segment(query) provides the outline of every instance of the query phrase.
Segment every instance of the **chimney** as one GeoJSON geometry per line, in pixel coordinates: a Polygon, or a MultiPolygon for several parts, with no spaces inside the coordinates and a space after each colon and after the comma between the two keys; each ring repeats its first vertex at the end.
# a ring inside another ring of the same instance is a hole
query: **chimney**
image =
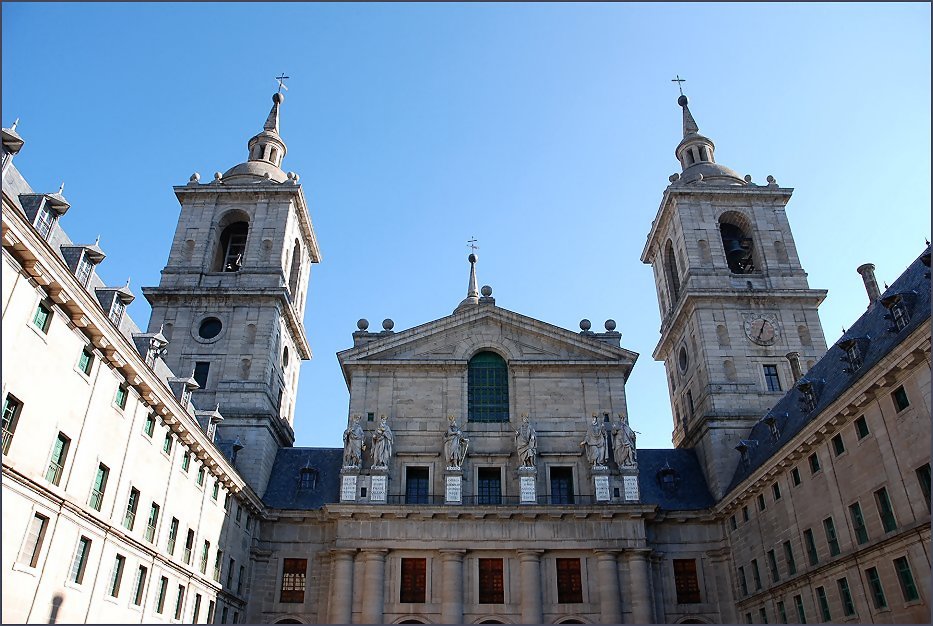
{"type": "Polygon", "coordinates": [[[801,367],[800,369],[799,353],[795,351],[793,352],[788,352],[785,356],[789,363],[791,368],[794,382],[798,381],[802,376],[801,367]]]}
{"type": "Polygon", "coordinates": [[[862,276],[867,293],[870,301],[869,306],[875,304],[880,298],[880,291],[874,273],[875,267],[872,263],[867,263],[857,267],[857,272],[862,276]]]}

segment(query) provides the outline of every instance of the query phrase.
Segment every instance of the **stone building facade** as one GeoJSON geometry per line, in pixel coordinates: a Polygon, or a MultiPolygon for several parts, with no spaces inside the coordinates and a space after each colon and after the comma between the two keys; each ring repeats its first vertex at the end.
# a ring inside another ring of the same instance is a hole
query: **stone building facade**
{"type": "Polygon", "coordinates": [[[809,288],[785,210],[793,189],[755,184],[719,163],[682,97],[684,139],[674,152],[682,166],[665,191],[641,258],[654,268],[662,317],[661,338],[653,356],[665,363],[675,420],[672,449],[638,449],[624,386],[639,356],[623,347],[612,319],[597,333],[586,319],[572,332],[497,306],[490,288],[477,286],[477,257],[470,255],[467,294],[449,316],[401,331],[389,319],[375,332],[364,319],[338,358],[350,395],[344,443],[331,448],[294,447],[294,401],[300,360],[312,357],[302,323],[311,266],[321,258],[299,177],[281,170],[287,147],[279,134],[280,94],[262,129],[248,142],[248,160],[203,184],[197,175],[175,189],[182,211],[159,287],[142,289],[154,309],[145,334],[122,312],[133,292],[99,283],[92,268],[105,257],[98,244],[74,245],[57,224],[69,207],[62,194],[35,194],[10,161],[24,145],[15,128],[3,129],[3,315],[4,359],[3,388],[4,585],[4,621],[336,623],[523,623],[904,622],[928,618],[930,578],[930,248],[881,294],[868,265],[861,268],[870,306],[828,350],[816,310],[826,291],[809,288]],[[60,393],[48,394],[34,375],[54,371],[60,393]]]}

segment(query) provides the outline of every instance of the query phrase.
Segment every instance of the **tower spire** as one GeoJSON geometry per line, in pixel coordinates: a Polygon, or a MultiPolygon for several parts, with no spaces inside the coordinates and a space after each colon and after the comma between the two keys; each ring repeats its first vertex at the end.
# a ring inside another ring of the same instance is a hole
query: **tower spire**
{"type": "Polygon", "coordinates": [[[682,109],[683,131],[683,137],[675,150],[675,156],[681,164],[683,173],[679,178],[682,184],[688,184],[702,181],[704,184],[727,185],[743,185],[747,184],[738,174],[729,168],[717,163],[714,156],[715,146],[714,142],[700,133],[697,123],[688,106],[688,98],[682,92],[676,101],[682,109]]]}
{"type": "Polygon", "coordinates": [[[463,311],[465,307],[479,304],[479,299],[480,293],[476,276],[476,263],[478,258],[474,251],[477,249],[475,237],[468,241],[468,243],[473,251],[469,254],[468,259],[470,266],[470,272],[468,284],[467,296],[457,307],[454,312],[455,314],[463,311]]]}
{"type": "Polygon", "coordinates": [[[692,134],[698,134],[699,132],[698,126],[688,107],[688,99],[685,95],[681,94],[678,99],[678,104],[682,107],[683,115],[683,137],[685,138],[692,134]]]}
{"type": "Polygon", "coordinates": [[[284,182],[289,178],[281,168],[283,160],[287,151],[287,147],[279,134],[281,105],[284,101],[284,94],[280,91],[285,87],[282,81],[288,76],[276,77],[279,82],[279,90],[272,95],[272,107],[263,125],[262,131],[251,138],[248,143],[248,157],[247,161],[233,167],[223,174],[222,178],[225,183],[236,182],[240,179],[246,179],[252,182],[263,178],[280,183],[284,182]]]}

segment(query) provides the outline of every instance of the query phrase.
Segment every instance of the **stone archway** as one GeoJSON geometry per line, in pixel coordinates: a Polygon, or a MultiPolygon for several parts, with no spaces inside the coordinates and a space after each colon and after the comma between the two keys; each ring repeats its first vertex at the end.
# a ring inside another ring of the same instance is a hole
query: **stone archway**
{"type": "Polygon", "coordinates": [[[301,624],[302,622],[292,618],[285,618],[274,622],[277,624],[301,624]]]}

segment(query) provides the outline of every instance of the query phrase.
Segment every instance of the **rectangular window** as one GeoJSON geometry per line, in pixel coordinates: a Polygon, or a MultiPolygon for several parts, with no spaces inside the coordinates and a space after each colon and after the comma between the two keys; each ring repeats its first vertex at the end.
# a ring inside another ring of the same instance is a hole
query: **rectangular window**
{"type": "Polygon", "coordinates": [[[841,434],[836,434],[831,440],[835,456],[838,456],[845,452],[845,446],[841,434]]]}
{"type": "Polygon", "coordinates": [[[213,623],[214,619],[215,611],[215,602],[213,600],[209,601],[207,616],[205,623],[209,624],[213,623]]]}
{"type": "Polygon", "coordinates": [[[233,578],[235,567],[235,559],[231,558],[230,557],[226,580],[226,588],[232,588],[233,584],[233,578]]]}
{"type": "Polygon", "coordinates": [[[759,610],[759,617],[760,623],[765,624],[769,623],[768,622],[767,613],[765,607],[760,607],[759,610]]]}
{"type": "Polygon", "coordinates": [[[199,616],[200,608],[202,600],[201,594],[195,594],[195,600],[194,604],[193,611],[192,623],[196,624],[199,616]]]}
{"type": "Polygon", "coordinates": [[[730,522],[729,520],[730,527],[733,531],[737,529],[737,521],[735,516],[734,514],[730,516],[730,522]]]}
{"type": "Polygon", "coordinates": [[[59,485],[62,475],[70,444],[70,439],[60,432],[53,447],[52,453],[48,469],[45,476],[46,480],[54,485],[59,485]]]}
{"type": "Polygon", "coordinates": [[[479,597],[478,602],[481,604],[500,604],[504,603],[504,590],[503,559],[480,558],[478,561],[479,583],[479,597]]]}
{"type": "Polygon", "coordinates": [[[164,439],[163,444],[163,452],[167,454],[171,454],[172,444],[173,442],[171,432],[167,432],[164,439]]]}
{"type": "Polygon", "coordinates": [[[110,596],[115,598],[119,597],[119,595],[125,563],[125,557],[121,555],[116,555],[110,586],[110,596]]]}
{"type": "Polygon", "coordinates": [[[37,213],[34,224],[36,229],[41,237],[46,240],[48,239],[55,220],[55,217],[52,212],[44,202],[37,211],[37,213]]]}
{"type": "Polygon", "coordinates": [[[245,579],[245,566],[241,565],[239,569],[237,580],[237,594],[242,596],[242,592],[245,579]]]}
{"type": "Polygon", "coordinates": [[[124,384],[120,384],[117,389],[114,402],[120,409],[124,409],[126,406],[128,394],[128,387],[124,384]]]}
{"type": "Polygon", "coordinates": [[[146,567],[142,565],[139,565],[136,576],[134,593],[133,604],[137,606],[141,606],[144,598],[145,585],[148,571],[146,567]]]}
{"type": "Polygon", "coordinates": [[[686,397],[689,414],[692,418],[694,416],[695,408],[692,394],[692,390],[687,390],[686,397]]]}
{"type": "Polygon", "coordinates": [[[830,556],[836,556],[840,553],[840,549],[833,519],[830,517],[823,520],[824,531],[829,549],[830,556]]]}
{"type": "Polygon", "coordinates": [[[780,576],[775,551],[776,550],[772,549],[767,552],[768,563],[772,582],[777,582],[780,580],[780,576]]]}
{"type": "Polygon", "coordinates": [[[194,530],[189,528],[187,532],[184,550],[183,555],[183,560],[185,564],[191,564],[193,546],[195,535],[194,530]]]}
{"type": "Polygon", "coordinates": [[[79,370],[86,375],[90,375],[92,369],[94,357],[93,352],[89,347],[84,347],[79,358],[78,365],[79,370]]]}
{"type": "Polygon", "coordinates": [[[216,501],[218,499],[219,489],[219,480],[215,480],[213,487],[212,494],[212,499],[216,501]]]}
{"type": "Polygon", "coordinates": [[[868,427],[867,422],[864,416],[860,416],[860,417],[856,419],[854,423],[858,439],[860,440],[869,435],[870,432],[868,427]]]}
{"type": "Polygon", "coordinates": [[[573,504],[574,499],[573,488],[573,467],[550,467],[551,481],[551,504],[573,504]]]}
{"type": "Polygon", "coordinates": [[[866,525],[861,511],[860,504],[857,502],[849,506],[849,510],[851,519],[857,542],[860,545],[868,542],[869,538],[866,525]]]}
{"type": "Polygon", "coordinates": [[[77,584],[82,584],[92,542],[87,537],[81,536],[78,543],[69,577],[71,581],[77,584]]]}
{"type": "Polygon", "coordinates": [[[792,546],[790,541],[785,541],[783,544],[784,554],[787,565],[788,571],[788,575],[795,575],[797,571],[792,546]]]}
{"type": "Polygon", "coordinates": [[[167,592],[168,578],[164,576],[160,578],[160,583],[157,592],[155,607],[155,612],[158,614],[162,614],[164,610],[165,596],[167,592]]]}
{"type": "Polygon", "coordinates": [[[695,559],[673,559],[673,564],[677,602],[678,604],[696,603],[700,603],[701,600],[695,559]]]}
{"type": "Polygon", "coordinates": [[[8,394],[4,400],[2,419],[2,452],[4,455],[8,453],[17,424],[22,404],[15,398],[8,394]]]}
{"type": "Polygon", "coordinates": [[[801,479],[799,471],[797,467],[794,467],[791,472],[792,482],[794,486],[799,486],[801,483],[801,479]]]}
{"type": "Polygon", "coordinates": [[[764,511],[766,507],[766,505],[765,498],[763,494],[758,494],[757,498],[757,502],[758,510],[760,511],[764,511]]]}
{"type": "Polygon", "coordinates": [[[927,463],[915,470],[920,487],[928,509],[931,507],[931,467],[930,463],[927,463]]]}
{"type": "Polygon", "coordinates": [[[815,589],[820,608],[822,620],[824,622],[830,622],[832,618],[828,601],[824,586],[820,586],[815,589]]]}
{"type": "Polygon", "coordinates": [[[181,467],[183,471],[187,472],[190,466],[191,452],[186,450],[182,456],[182,460],[181,467]]]}
{"type": "Polygon", "coordinates": [[[221,624],[223,624],[227,623],[228,607],[224,606],[222,609],[221,614],[221,624]]]}
{"type": "Polygon", "coordinates": [[[785,624],[789,622],[787,617],[785,605],[783,601],[777,601],[777,607],[780,621],[785,624]]]}
{"type": "Polygon", "coordinates": [[[145,419],[143,432],[150,437],[153,435],[155,423],[155,417],[153,413],[148,413],[145,419]]]}
{"type": "Polygon", "coordinates": [[[89,498],[88,505],[93,509],[97,511],[101,510],[103,498],[109,476],[109,468],[105,465],[101,463],[98,468],[89,498]]]}
{"type": "Polygon", "coordinates": [[[92,268],[92,264],[86,252],[82,252],[77,265],[75,274],[78,281],[82,286],[87,286],[90,276],[92,268]]]}
{"type": "Polygon", "coordinates": [[[876,568],[873,567],[865,570],[867,580],[868,580],[874,606],[877,609],[883,609],[887,608],[886,598],[884,592],[878,572],[876,568]]]}
{"type": "MultiPolygon", "coordinates": [[[[286,558],[283,562],[283,571],[280,592],[280,602],[287,603],[300,603],[304,602],[306,579],[307,563],[307,559],[300,559],[286,558]]],[[[403,577],[404,575],[404,563],[405,559],[403,559],[403,577]]]]}
{"type": "Polygon", "coordinates": [[[842,605],[844,615],[848,617],[855,614],[855,610],[853,601],[847,579],[844,577],[837,580],[837,584],[842,605]]]}
{"type": "Polygon", "coordinates": [[[37,566],[44,538],[48,525],[48,517],[47,517],[36,512],[31,520],[17,561],[22,564],[34,568],[37,566]]]}
{"type": "Polygon", "coordinates": [[[173,555],[176,544],[179,525],[179,520],[173,517],[170,523],[170,526],[167,543],[167,551],[169,555],[173,555]]]}
{"type": "Polygon", "coordinates": [[[778,392],[782,390],[778,373],[777,365],[764,365],[764,374],[767,386],[768,392],[778,392]]]}
{"type": "Polygon", "coordinates": [[[238,618],[239,614],[238,611],[234,611],[233,614],[232,624],[237,624],[238,622],[238,618]]]}
{"type": "Polygon", "coordinates": [[[890,532],[896,529],[897,525],[893,510],[886,488],[882,488],[874,493],[884,532],[890,532]]]}
{"type": "Polygon", "coordinates": [[[126,306],[122,300],[117,296],[115,296],[109,314],[109,318],[114,325],[119,328],[126,306]]]}
{"type": "Polygon", "coordinates": [[[775,501],[780,500],[782,496],[779,484],[777,483],[776,483],[772,485],[772,492],[773,498],[775,501]]]}
{"type": "Polygon", "coordinates": [[[742,596],[748,596],[748,587],[746,578],[745,573],[744,566],[739,566],[737,571],[738,575],[738,580],[740,587],[742,596]]]}
{"type": "Polygon", "coordinates": [[[198,470],[197,477],[196,481],[198,486],[203,486],[206,472],[204,467],[200,466],[198,470]]]}
{"type": "Polygon", "coordinates": [[[210,366],[210,362],[196,362],[193,375],[194,380],[196,381],[202,390],[207,388],[208,376],[210,366]]]}
{"type": "Polygon", "coordinates": [[[903,386],[900,386],[892,392],[891,395],[895,408],[898,413],[909,407],[910,403],[905,390],[903,386]]]}
{"type": "Polygon", "coordinates": [[[805,529],[804,534],[805,544],[809,562],[811,566],[817,565],[819,560],[812,529],[805,529]]]}
{"type": "Polygon", "coordinates": [[[582,589],[581,566],[580,559],[568,558],[556,558],[556,564],[558,603],[583,603],[582,589]]]}
{"type": "Polygon", "coordinates": [[[798,624],[806,624],[806,618],[804,606],[803,601],[801,595],[795,595],[794,600],[798,617],[798,624]]]}
{"type": "Polygon", "coordinates": [[[808,458],[811,474],[815,474],[817,472],[821,469],[819,459],[817,453],[813,453],[808,458]]]}
{"type": "Polygon", "coordinates": [[[501,468],[482,467],[478,468],[477,483],[477,504],[501,504],[501,468]]]}
{"type": "Polygon", "coordinates": [[[743,506],[742,511],[743,522],[748,522],[750,518],[748,506],[743,506]]]}
{"type": "Polygon", "coordinates": [[[406,504],[427,504],[429,501],[429,470],[425,467],[406,467],[406,504]]]}
{"type": "Polygon", "coordinates": [[[34,315],[33,321],[33,325],[37,328],[44,334],[46,334],[49,328],[52,314],[51,308],[44,303],[40,302],[34,315]]]}
{"type": "Polygon", "coordinates": [[[399,591],[399,602],[407,602],[424,603],[427,589],[427,559],[402,559],[402,582],[399,591]]]}
{"type": "Polygon", "coordinates": [[[235,503],[235,520],[238,525],[241,521],[242,507],[238,504],[240,503],[235,503]]]}
{"type": "Polygon", "coordinates": [[[207,573],[207,560],[208,554],[211,550],[211,541],[205,541],[201,548],[201,563],[200,567],[202,575],[207,573]]]}
{"type": "Polygon", "coordinates": [[[218,549],[215,558],[214,568],[213,575],[214,580],[219,582],[221,577],[221,573],[223,558],[223,551],[218,549]]]}
{"type": "Polygon", "coordinates": [[[140,492],[135,488],[131,488],[127,503],[126,510],[123,522],[123,526],[129,530],[133,530],[139,500],[140,496],[140,492]]]}
{"type": "Polygon", "coordinates": [[[745,623],[747,624],[751,624],[755,623],[753,621],[751,612],[746,612],[745,615],[745,623]]]}
{"type": "Polygon", "coordinates": [[[176,600],[176,604],[174,616],[174,619],[179,620],[181,619],[183,611],[184,602],[185,586],[183,585],[178,585],[178,591],[176,600]]]}
{"type": "Polygon", "coordinates": [[[151,505],[145,533],[145,539],[151,543],[154,543],[157,525],[159,517],[160,507],[154,501],[151,505]]]}
{"type": "Polygon", "coordinates": [[[906,557],[901,557],[894,560],[894,565],[896,570],[905,602],[912,602],[920,599],[908,561],[906,557]]]}
{"type": "Polygon", "coordinates": [[[753,578],[756,590],[761,590],[762,586],[759,568],[758,564],[757,559],[752,559],[751,564],[752,568],[753,578]]]}

